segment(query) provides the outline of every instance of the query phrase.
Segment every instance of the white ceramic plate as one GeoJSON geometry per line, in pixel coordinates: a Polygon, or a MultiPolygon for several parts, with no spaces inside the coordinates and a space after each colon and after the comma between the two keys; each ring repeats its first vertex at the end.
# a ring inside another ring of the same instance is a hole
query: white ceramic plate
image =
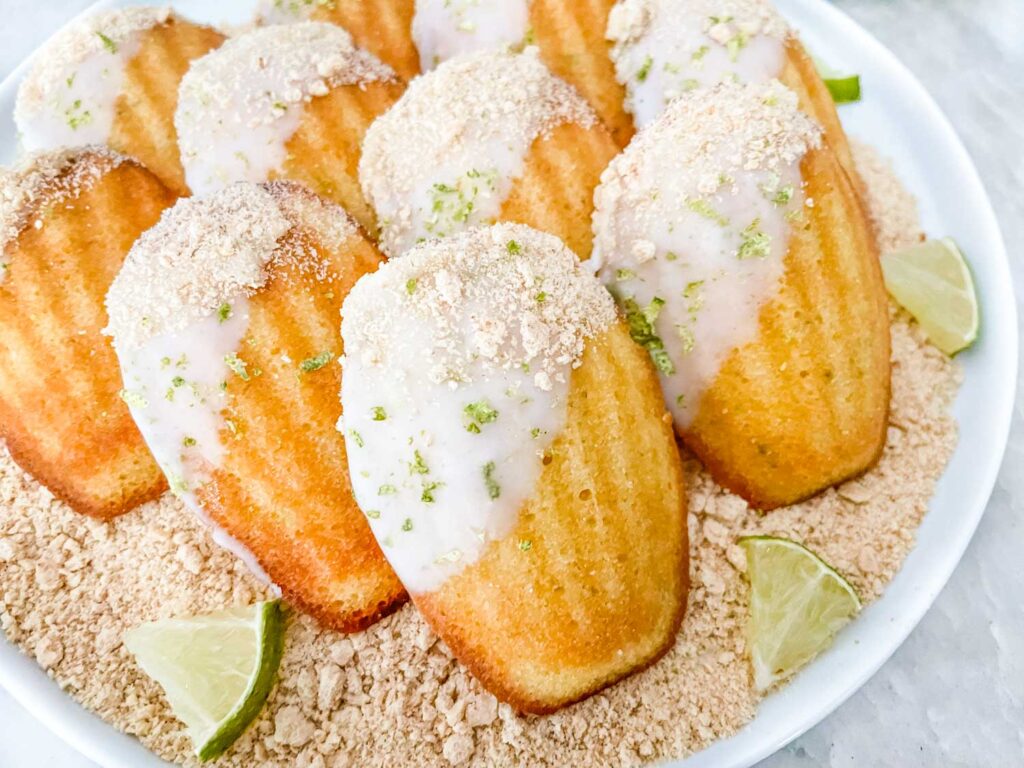
{"type": "MultiPolygon", "coordinates": [[[[989,498],[1006,443],[1016,382],[1018,347],[1016,313],[1007,259],[995,216],[971,160],[950,125],[924,89],[899,61],[860,27],[823,0],[776,0],[777,6],[802,35],[806,45],[840,71],[861,73],[865,101],[840,108],[842,120],[850,134],[870,142],[893,160],[902,179],[918,197],[925,228],[932,235],[951,235],[959,242],[971,263],[981,303],[982,325],[980,341],[960,357],[966,376],[954,408],[960,427],[960,442],[919,530],[917,545],[884,595],[842,633],[833,647],[762,705],[756,718],[741,732],[684,761],[673,763],[678,768],[747,768],[819,722],[863,684],[899,646],[936,598],[965,550],[989,498]]],[[[62,738],[104,768],[158,768],[165,765],[133,739],[119,733],[67,697],[31,660],[0,638],[0,681],[16,699],[62,738]]],[[[253,0],[181,0],[174,5],[183,13],[200,21],[245,23],[250,17],[253,0]]],[[[17,137],[11,117],[17,86],[25,70],[24,63],[0,87],[0,164],[12,161],[17,137]]],[[[132,3],[103,0],[97,7],[132,3]]]]}

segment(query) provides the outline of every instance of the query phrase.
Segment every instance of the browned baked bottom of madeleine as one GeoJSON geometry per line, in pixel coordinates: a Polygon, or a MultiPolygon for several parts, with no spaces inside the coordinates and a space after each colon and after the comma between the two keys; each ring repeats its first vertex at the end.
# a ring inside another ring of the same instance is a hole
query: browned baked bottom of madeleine
{"type": "Polygon", "coordinates": [[[827,144],[807,154],[801,166],[808,202],[799,221],[794,223],[779,294],[761,312],[758,338],[733,351],[702,398],[696,417],[682,437],[710,469],[716,480],[760,508],[769,509],[794,503],[870,468],[879,458],[885,442],[890,394],[890,342],[887,304],[873,232],[861,209],[859,197],[835,152],[827,144]]]}
{"type": "Polygon", "coordinates": [[[174,120],[179,83],[193,60],[218,47],[225,39],[221,33],[209,27],[194,24],[173,16],[165,22],[143,32],[138,51],[126,64],[122,91],[115,104],[115,113],[108,144],[114,149],[139,159],[179,196],[189,193],[180,159],[174,120]]]}
{"type": "Polygon", "coordinates": [[[624,326],[617,324],[589,343],[580,368],[573,372],[565,429],[548,450],[534,496],[521,509],[515,527],[505,539],[489,544],[481,558],[431,593],[414,595],[415,604],[453,652],[498,698],[525,712],[546,713],[585,697],[654,662],[671,647],[685,609],[688,587],[688,554],[685,499],[681,463],[656,377],[645,352],[632,342],[624,326]]]}
{"type": "Polygon", "coordinates": [[[319,194],[340,204],[367,232],[376,233],[376,223],[372,209],[364,198],[359,182],[358,167],[363,138],[371,123],[397,100],[405,86],[398,82],[372,82],[361,85],[337,86],[327,95],[313,99],[305,108],[298,128],[286,145],[287,157],[282,169],[274,176],[302,182],[319,194]]]}
{"type": "Polygon", "coordinates": [[[404,603],[406,593],[382,554],[364,516],[352,496],[344,439],[335,426],[342,412],[339,397],[341,373],[337,360],[342,351],[339,329],[340,306],[352,285],[362,274],[375,269],[381,257],[363,237],[350,237],[339,252],[326,251],[311,232],[303,232],[293,245],[298,249],[317,247],[327,264],[326,276],[292,266],[279,266],[266,286],[249,300],[249,327],[239,351],[254,374],[246,380],[233,376],[227,387],[228,403],[224,413],[228,426],[220,437],[226,448],[222,463],[198,497],[217,524],[247,547],[288,600],[329,627],[345,632],[360,631],[404,603]]]}
{"type": "MultiPolygon", "coordinates": [[[[119,366],[109,339],[100,332],[107,324],[104,297],[136,237],[157,221],[163,209],[173,203],[174,195],[151,173],[127,159],[80,192],[51,205],[44,200],[28,216],[29,224],[5,247],[2,258],[9,273],[0,285],[0,432],[17,463],[78,512],[108,520],[162,494],[167,486],[119,394],[122,386],[119,366]]],[[[74,165],[92,162],[87,150],[63,172],[72,174],[74,165]]]]}

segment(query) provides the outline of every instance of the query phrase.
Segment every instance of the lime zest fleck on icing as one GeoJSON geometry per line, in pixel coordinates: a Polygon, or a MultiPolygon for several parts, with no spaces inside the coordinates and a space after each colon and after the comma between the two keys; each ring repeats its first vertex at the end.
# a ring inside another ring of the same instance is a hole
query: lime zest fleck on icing
{"type": "Polygon", "coordinates": [[[741,233],[742,240],[737,252],[738,259],[765,258],[770,254],[771,244],[771,236],[760,230],[760,218],[755,218],[741,233]]]}
{"type": "Polygon", "coordinates": [[[247,369],[247,363],[234,353],[224,356],[224,361],[228,368],[244,381],[249,381],[251,377],[247,369]]]}
{"type": "Polygon", "coordinates": [[[489,461],[483,467],[483,474],[484,480],[488,493],[490,499],[494,500],[500,497],[501,491],[500,486],[494,477],[494,473],[496,469],[496,465],[494,461],[489,461]]]}
{"type": "Polygon", "coordinates": [[[653,59],[649,54],[645,59],[642,65],[636,74],[636,78],[640,83],[645,82],[650,72],[653,63],[653,59]]]}
{"type": "Polygon", "coordinates": [[[665,375],[670,375],[675,372],[675,367],[666,350],[662,339],[655,333],[654,326],[665,300],[655,296],[646,307],[641,309],[633,297],[623,299],[622,303],[632,340],[648,351],[657,369],[665,375]]]}
{"type": "Polygon", "coordinates": [[[418,449],[414,451],[414,461],[409,464],[409,468],[410,474],[420,474],[422,475],[429,474],[430,471],[418,449]]]}
{"type": "Polygon", "coordinates": [[[421,501],[425,503],[435,503],[433,492],[444,485],[444,483],[435,481],[431,481],[429,482],[425,482],[422,489],[421,501]]]}
{"type": "Polygon", "coordinates": [[[100,31],[96,31],[96,34],[102,42],[103,46],[109,53],[114,54],[118,53],[118,46],[115,41],[100,31]]]}
{"type": "Polygon", "coordinates": [[[387,414],[385,409],[381,406],[373,406],[371,409],[372,419],[375,421],[383,421],[387,419],[387,414]]]}
{"type": "Polygon", "coordinates": [[[695,213],[724,227],[729,224],[729,220],[713,208],[709,202],[703,198],[694,198],[686,201],[687,208],[695,213]]]}
{"type": "Polygon", "coordinates": [[[498,417],[499,413],[485,400],[479,401],[467,404],[464,408],[464,413],[470,419],[465,428],[472,433],[479,434],[481,426],[495,421],[498,417]]]}

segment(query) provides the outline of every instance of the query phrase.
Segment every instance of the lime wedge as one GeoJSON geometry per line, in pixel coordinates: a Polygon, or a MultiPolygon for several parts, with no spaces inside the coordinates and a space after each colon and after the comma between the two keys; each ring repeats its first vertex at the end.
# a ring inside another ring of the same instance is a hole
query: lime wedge
{"type": "Polygon", "coordinates": [[[860,100],[861,96],[860,80],[858,75],[853,75],[842,77],[825,77],[823,80],[833,99],[836,104],[854,103],[860,100]]]}
{"type": "Polygon", "coordinates": [[[835,635],[861,608],[860,600],[850,584],[826,563],[808,549],[790,540],[763,536],[741,538],[740,543],[745,549],[751,590],[747,638],[757,690],[763,691],[792,674],[830,645],[835,635]]]}
{"type": "Polygon", "coordinates": [[[161,685],[176,717],[184,723],[200,760],[210,760],[220,755],[232,745],[261,710],[273,685],[282,652],[284,629],[284,617],[279,601],[268,601],[249,606],[206,615],[173,618],[144,624],[128,631],[124,638],[125,646],[135,657],[143,671],[161,685]]]}
{"type": "Polygon", "coordinates": [[[972,344],[977,337],[979,325],[979,312],[977,298],[970,271],[960,250],[951,238],[940,238],[883,255],[881,262],[886,286],[893,298],[913,315],[934,345],[947,354],[952,355],[972,344]]]}

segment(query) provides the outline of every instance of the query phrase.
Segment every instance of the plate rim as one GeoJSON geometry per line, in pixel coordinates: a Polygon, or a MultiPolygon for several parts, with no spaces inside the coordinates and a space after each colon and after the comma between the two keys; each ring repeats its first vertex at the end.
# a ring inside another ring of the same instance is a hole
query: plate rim
{"type": "MultiPolygon", "coordinates": [[[[861,655],[869,657],[845,685],[834,690],[807,713],[788,718],[789,727],[773,729],[767,737],[750,738],[749,729],[761,718],[760,708],[752,720],[738,732],[686,758],[663,761],[665,768],[750,768],[824,720],[873,676],[899,648],[932,606],[948,582],[972,539],[987,507],[1005,456],[1018,382],[1019,345],[1016,302],[1008,256],[998,219],[976,165],[950,122],[927,89],[898,57],[849,15],[825,0],[776,0],[779,6],[800,8],[800,13],[822,17],[826,25],[846,30],[855,40],[855,45],[915,91],[926,114],[921,118],[940,134],[941,141],[971,185],[971,194],[983,204],[975,210],[992,252],[986,261],[998,274],[1002,332],[1007,335],[999,349],[1011,350],[1002,367],[1011,379],[1000,388],[1001,400],[996,406],[998,430],[995,453],[976,484],[960,535],[945,547],[941,564],[932,568],[928,594],[915,602],[913,610],[891,620],[900,626],[895,635],[869,655],[870,648],[864,648],[861,655]],[[727,757],[717,755],[724,749],[731,751],[727,757]]],[[[171,765],[146,749],[136,738],[124,734],[73,699],[32,659],[0,632],[0,684],[20,706],[87,759],[107,768],[138,768],[141,759],[154,766],[171,765]]],[[[15,90],[41,46],[27,56],[0,82],[0,95],[15,90]]],[[[65,25],[105,7],[140,4],[139,0],[97,0],[66,21],[65,25]]],[[[884,594],[868,610],[880,605],[920,545],[916,541],[884,594]]],[[[808,666],[802,675],[817,667],[817,661],[808,666]]]]}

